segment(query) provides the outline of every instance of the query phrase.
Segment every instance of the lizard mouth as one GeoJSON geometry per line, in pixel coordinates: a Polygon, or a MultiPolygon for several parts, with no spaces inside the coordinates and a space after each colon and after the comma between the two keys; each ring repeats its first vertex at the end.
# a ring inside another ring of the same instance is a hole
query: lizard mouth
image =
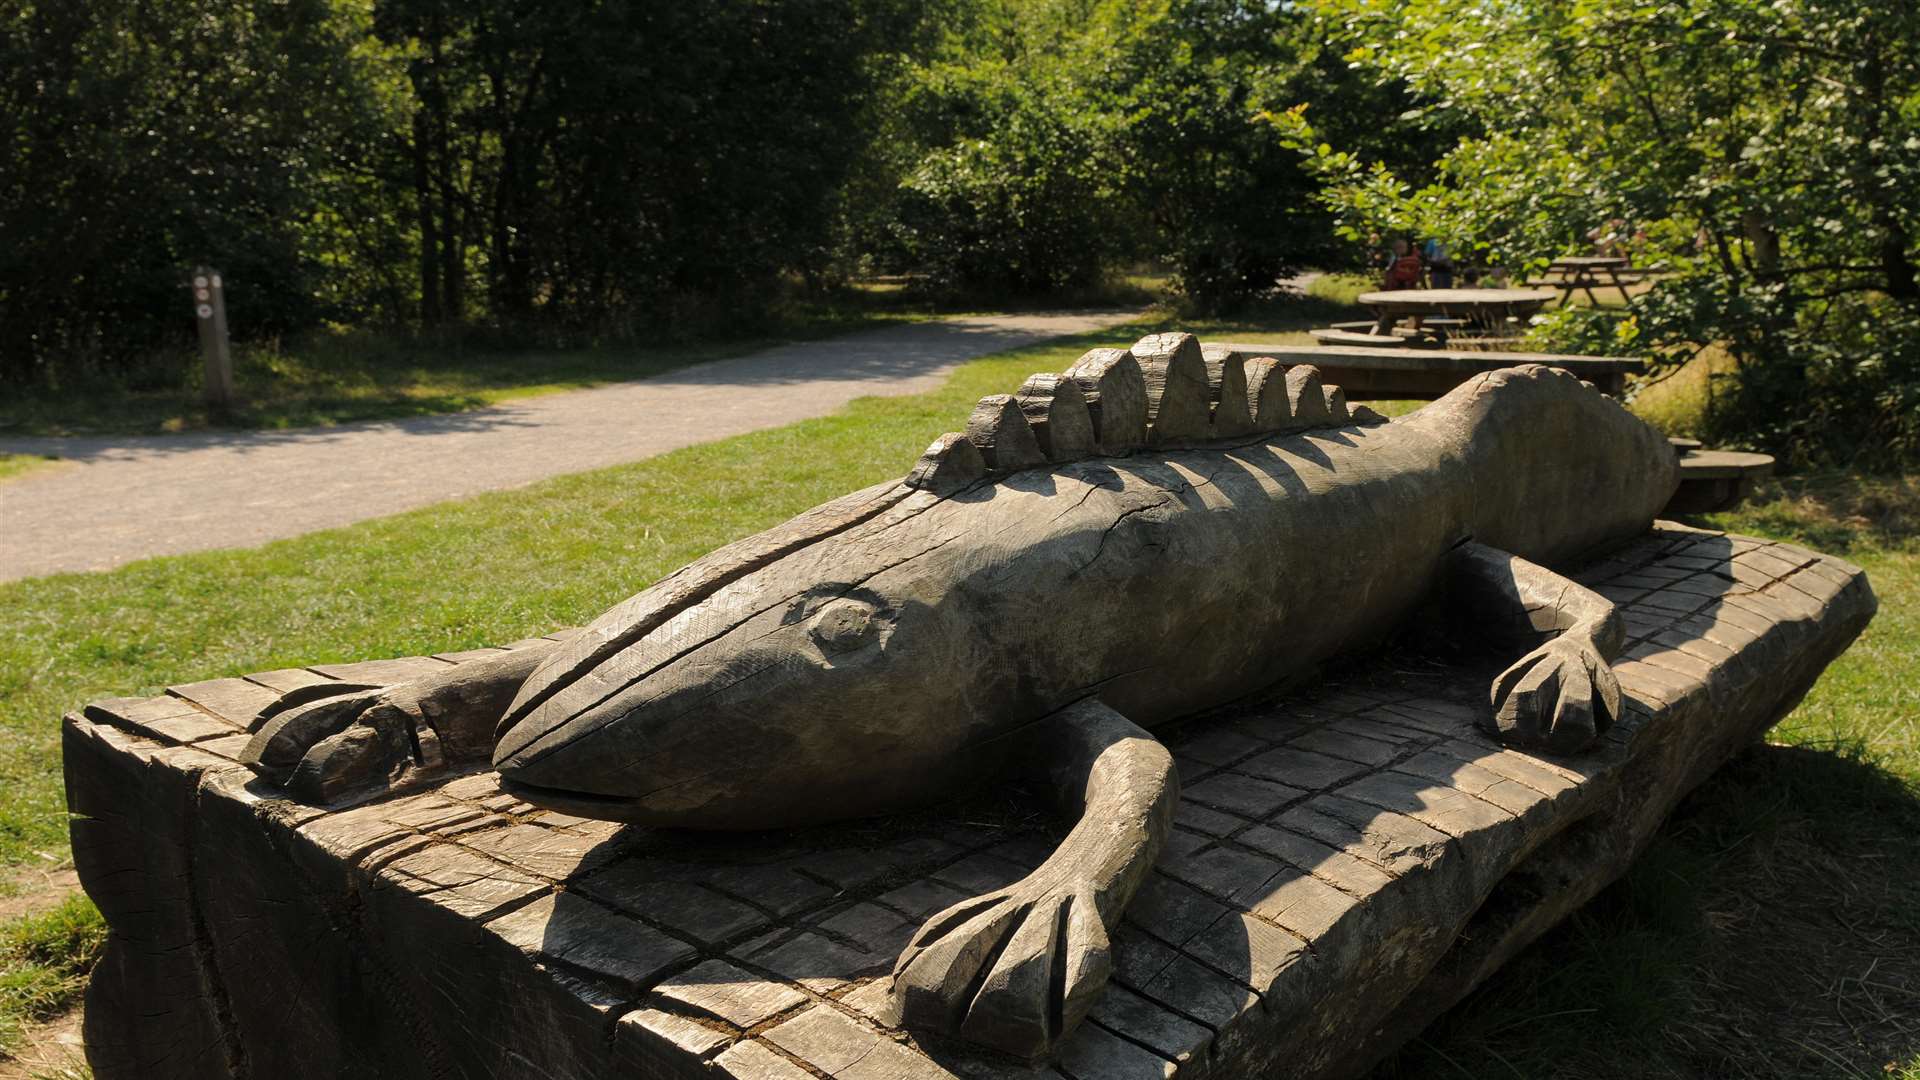
{"type": "Polygon", "coordinates": [[[637,802],[631,798],[532,784],[502,775],[497,782],[502,792],[543,808],[585,817],[609,820],[624,820],[637,802]]]}

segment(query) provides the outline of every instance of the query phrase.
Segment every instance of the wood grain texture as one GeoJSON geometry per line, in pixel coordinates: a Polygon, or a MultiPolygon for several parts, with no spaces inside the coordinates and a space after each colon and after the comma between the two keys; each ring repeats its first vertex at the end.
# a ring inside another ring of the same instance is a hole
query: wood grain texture
{"type": "Polygon", "coordinates": [[[1097,448],[1104,455],[1121,455],[1146,445],[1148,410],[1144,377],[1137,359],[1127,349],[1100,348],[1089,350],[1066,373],[1080,388],[1094,422],[1097,448]]]}
{"type": "Polygon", "coordinates": [[[1288,405],[1293,423],[1302,426],[1317,426],[1331,422],[1325,390],[1318,369],[1310,365],[1301,365],[1287,370],[1285,382],[1288,405]]]}
{"type": "Polygon", "coordinates": [[[1235,353],[1217,359],[1206,360],[1212,410],[1210,434],[1215,439],[1237,438],[1261,429],[1256,427],[1244,360],[1235,353]]]}
{"type": "Polygon", "coordinates": [[[966,437],[979,451],[988,468],[994,471],[1010,471],[1032,467],[1046,462],[1046,455],[1015,398],[1007,393],[982,398],[967,421],[966,437]]]}
{"type": "Polygon", "coordinates": [[[1024,823],[985,823],[970,811],[768,837],[688,836],[553,815],[502,793],[492,773],[469,774],[417,793],[316,809],[274,798],[229,757],[172,742],[159,725],[170,710],[123,699],[68,718],[64,730],[76,863],[111,932],[88,995],[87,1050],[101,1080],[298,1075],[440,1077],[649,1075],[666,1078],[861,1075],[933,1079],[1094,1075],[1356,1077],[1621,872],[1684,793],[1783,713],[1872,616],[1873,595],[1856,567],[1794,546],[1665,525],[1573,576],[1624,614],[1623,717],[1593,755],[1560,760],[1503,749],[1481,731],[1486,668],[1470,665],[1413,675],[1391,655],[1349,669],[1341,680],[1164,728],[1160,734],[1185,780],[1162,855],[1110,941],[1111,985],[1053,1059],[1034,1065],[893,1029],[886,1019],[890,945],[928,909],[912,897],[983,893],[1021,879],[1045,863],[1055,841],[1024,823]],[[1715,661],[1689,664],[1690,649],[1724,641],[1715,661]]]}
{"type": "Polygon", "coordinates": [[[1148,407],[1149,443],[1154,446],[1168,446],[1207,439],[1209,430],[1211,393],[1206,365],[1198,340],[1190,333],[1167,333],[1145,337],[1130,350],[1139,361],[1145,382],[1148,407]]]}
{"type": "Polygon", "coordinates": [[[963,433],[947,433],[938,437],[921,456],[905,480],[908,486],[941,494],[949,494],[985,477],[988,472],[985,459],[963,433]]]}
{"type": "Polygon", "coordinates": [[[1254,428],[1258,431],[1278,431],[1293,425],[1291,407],[1285,383],[1286,369],[1273,357],[1257,357],[1245,362],[1244,373],[1254,428]]]}
{"type": "Polygon", "coordinates": [[[1048,461],[1055,463],[1069,462],[1092,456],[1096,450],[1093,420],[1077,383],[1068,375],[1040,373],[1029,376],[1015,397],[1048,461]]]}

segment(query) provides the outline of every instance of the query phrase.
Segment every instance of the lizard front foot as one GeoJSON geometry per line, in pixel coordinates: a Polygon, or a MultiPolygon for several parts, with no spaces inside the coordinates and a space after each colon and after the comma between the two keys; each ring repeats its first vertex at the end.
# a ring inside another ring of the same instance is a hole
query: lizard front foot
{"type": "Polygon", "coordinates": [[[495,724],[509,708],[520,686],[557,646],[557,642],[545,641],[388,687],[349,687],[345,693],[310,701],[314,688],[294,692],[263,713],[264,719],[243,754],[242,761],[305,801],[330,802],[351,790],[371,787],[400,788],[466,763],[490,758],[495,724]]]}
{"type": "Polygon", "coordinates": [[[1041,881],[1042,872],[1000,890],[959,903],[930,919],[900,956],[893,973],[893,994],[903,1026],[930,1028],[1028,1058],[1039,1056],[1082,1018],[1109,977],[1111,962],[1107,935],[1091,889],[1082,883],[1041,881]]]}
{"type": "Polygon", "coordinates": [[[270,716],[259,728],[241,756],[244,763],[281,784],[295,797],[307,802],[329,802],[351,790],[378,785],[401,787],[417,773],[431,770],[447,761],[434,729],[426,720],[420,695],[409,683],[390,687],[362,689],[296,706],[270,716]]]}
{"type": "Polygon", "coordinates": [[[1581,634],[1567,633],[1528,654],[1495,679],[1491,691],[1494,725],[1502,741],[1511,746],[1569,755],[1583,751],[1618,719],[1621,709],[1621,691],[1616,677],[1596,645],[1581,634]]]}

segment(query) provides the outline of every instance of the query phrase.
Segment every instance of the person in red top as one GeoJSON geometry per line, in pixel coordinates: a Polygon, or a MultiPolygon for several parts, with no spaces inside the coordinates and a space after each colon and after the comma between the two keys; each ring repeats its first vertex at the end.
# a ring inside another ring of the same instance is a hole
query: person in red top
{"type": "MultiPolygon", "coordinates": [[[[1413,250],[1407,238],[1396,237],[1392,242],[1392,259],[1382,280],[1382,289],[1387,291],[1413,289],[1424,287],[1425,265],[1419,253],[1413,250]]],[[[1411,321],[1412,328],[1416,331],[1422,330],[1422,316],[1414,316],[1411,321]]]]}
{"type": "Polygon", "coordinates": [[[1413,251],[1405,238],[1395,238],[1392,242],[1393,258],[1386,271],[1382,283],[1383,290],[1416,289],[1422,287],[1426,267],[1419,254],[1413,251]]]}

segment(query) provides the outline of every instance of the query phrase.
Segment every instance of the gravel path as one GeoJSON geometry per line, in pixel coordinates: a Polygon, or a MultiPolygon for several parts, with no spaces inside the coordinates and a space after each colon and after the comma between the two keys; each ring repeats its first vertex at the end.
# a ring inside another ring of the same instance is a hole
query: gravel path
{"type": "Polygon", "coordinates": [[[984,316],[894,326],[693,366],[637,382],[539,397],[466,413],[317,429],[120,437],[0,438],[0,452],[58,455],[70,464],[36,470],[0,484],[0,582],[58,572],[104,569],[145,557],[256,544],[550,477],[645,458],[688,445],[831,413],[856,396],[910,394],[937,387],[955,365],[977,356],[1128,321],[1138,313],[1105,311],[984,316]]]}

